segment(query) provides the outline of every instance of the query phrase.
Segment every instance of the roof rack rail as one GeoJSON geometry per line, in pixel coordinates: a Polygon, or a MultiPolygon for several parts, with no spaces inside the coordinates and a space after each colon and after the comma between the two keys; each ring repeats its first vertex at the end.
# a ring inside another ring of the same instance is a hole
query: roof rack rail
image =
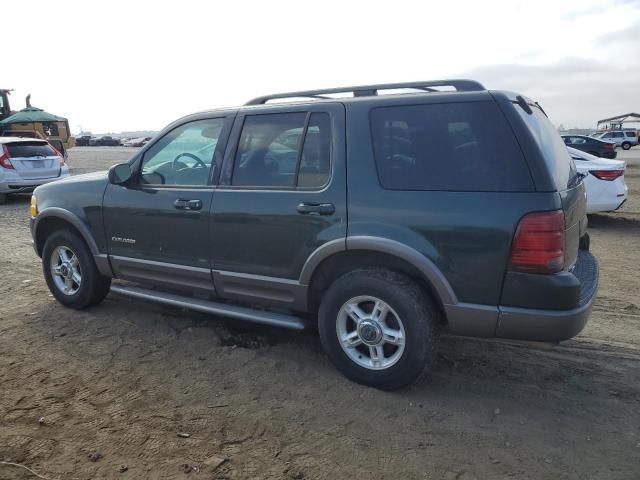
{"type": "Polygon", "coordinates": [[[438,92],[434,87],[441,87],[452,86],[458,91],[481,91],[486,90],[484,86],[477,81],[464,79],[450,79],[443,80],[416,82],[396,83],[343,87],[315,90],[281,93],[263,96],[255,98],[246,103],[245,105],[261,105],[266,103],[270,100],[293,98],[305,98],[328,99],[333,98],[325,96],[331,94],[352,93],[354,97],[369,96],[373,96],[378,95],[378,91],[382,90],[403,89],[416,89],[423,90],[427,92],[438,92]]]}

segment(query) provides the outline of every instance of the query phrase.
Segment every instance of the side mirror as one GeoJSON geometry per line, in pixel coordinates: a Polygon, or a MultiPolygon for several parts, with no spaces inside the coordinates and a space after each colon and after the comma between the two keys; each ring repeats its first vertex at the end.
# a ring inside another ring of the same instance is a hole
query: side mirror
{"type": "Polygon", "coordinates": [[[112,166],[109,170],[108,177],[110,183],[116,185],[124,185],[131,179],[133,175],[133,171],[128,163],[123,163],[112,166]]]}

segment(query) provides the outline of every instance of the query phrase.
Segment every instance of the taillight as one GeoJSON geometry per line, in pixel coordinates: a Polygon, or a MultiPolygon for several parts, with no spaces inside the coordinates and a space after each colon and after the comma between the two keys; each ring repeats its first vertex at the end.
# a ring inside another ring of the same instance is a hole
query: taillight
{"type": "Polygon", "coordinates": [[[612,143],[605,143],[604,146],[605,149],[614,150],[617,145],[612,143]]]}
{"type": "Polygon", "coordinates": [[[599,179],[608,181],[612,181],[618,178],[624,174],[624,169],[617,170],[590,170],[589,173],[590,173],[599,179]]]}
{"type": "Polygon", "coordinates": [[[525,215],[520,221],[514,236],[509,263],[509,270],[515,272],[549,274],[561,271],[564,265],[565,219],[562,209],[548,212],[536,212],[525,215]]]}
{"type": "Polygon", "coordinates": [[[64,157],[56,148],[51,145],[49,145],[54,151],[57,156],[59,157],[60,161],[59,166],[60,164],[60,167],[64,166],[65,162],[64,157]]]}
{"type": "Polygon", "coordinates": [[[0,156],[0,165],[2,168],[9,169],[14,169],[14,168],[10,160],[10,155],[7,146],[3,144],[2,147],[2,153],[0,156]]]}

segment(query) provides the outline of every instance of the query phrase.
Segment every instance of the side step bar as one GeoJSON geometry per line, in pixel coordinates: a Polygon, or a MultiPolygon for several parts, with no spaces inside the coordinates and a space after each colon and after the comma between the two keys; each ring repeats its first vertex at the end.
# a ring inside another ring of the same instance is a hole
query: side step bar
{"type": "Polygon", "coordinates": [[[297,330],[303,330],[305,326],[304,321],[300,318],[292,315],[258,310],[205,300],[188,297],[131,286],[111,285],[111,292],[126,296],[194,310],[248,321],[297,330]]]}

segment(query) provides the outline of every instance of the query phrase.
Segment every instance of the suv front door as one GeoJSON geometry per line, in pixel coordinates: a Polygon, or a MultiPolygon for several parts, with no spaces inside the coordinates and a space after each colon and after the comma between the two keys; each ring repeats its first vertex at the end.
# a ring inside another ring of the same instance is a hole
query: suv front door
{"type": "Polygon", "coordinates": [[[347,229],[345,142],[345,112],[342,104],[324,103],[316,104],[265,107],[256,112],[240,112],[236,118],[225,157],[220,183],[216,188],[211,227],[213,276],[218,294],[226,298],[251,302],[265,301],[293,309],[305,309],[306,287],[299,281],[303,266],[312,253],[320,248],[343,249],[347,229]]]}
{"type": "Polygon", "coordinates": [[[105,229],[110,259],[116,277],[153,285],[162,285],[192,291],[202,290],[210,293],[215,291],[211,277],[209,251],[209,212],[213,197],[213,176],[220,165],[226,137],[233,119],[221,116],[188,122],[173,128],[151,145],[132,165],[136,172],[131,182],[125,186],[109,185],[105,193],[103,208],[105,229]]]}

